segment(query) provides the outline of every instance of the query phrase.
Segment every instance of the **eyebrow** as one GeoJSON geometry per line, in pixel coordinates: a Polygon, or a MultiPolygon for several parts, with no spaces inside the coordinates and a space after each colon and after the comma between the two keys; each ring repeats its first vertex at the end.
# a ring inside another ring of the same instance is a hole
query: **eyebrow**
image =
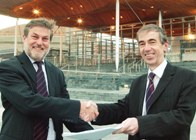
{"type": "Polygon", "coordinates": [[[150,39],[147,41],[156,41],[156,39],[150,39]]]}
{"type": "Polygon", "coordinates": [[[39,36],[37,33],[33,32],[32,35],[38,35],[39,36]]]}
{"type": "MultiPolygon", "coordinates": [[[[34,32],[33,31],[32,35],[40,36],[40,35],[34,32]]],[[[44,37],[50,38],[50,37],[46,35],[47,36],[41,36],[44,37]]]]}
{"type": "MultiPolygon", "coordinates": [[[[147,40],[147,42],[152,41],[156,41],[156,39],[151,39],[147,40]]],[[[137,43],[145,42],[146,41],[142,40],[137,43]]]]}

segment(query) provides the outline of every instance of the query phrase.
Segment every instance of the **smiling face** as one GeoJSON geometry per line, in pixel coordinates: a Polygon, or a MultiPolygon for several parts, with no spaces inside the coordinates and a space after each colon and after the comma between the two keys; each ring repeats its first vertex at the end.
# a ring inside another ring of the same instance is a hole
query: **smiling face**
{"type": "Polygon", "coordinates": [[[168,47],[168,43],[166,42],[162,44],[161,41],[160,36],[158,32],[151,30],[153,31],[143,31],[138,34],[138,42],[139,46],[140,54],[145,62],[146,62],[151,70],[153,70],[157,67],[164,61],[164,57],[165,53],[166,52],[168,47]]]}
{"type": "Polygon", "coordinates": [[[51,31],[47,28],[39,26],[34,26],[30,28],[29,31],[28,35],[23,37],[24,49],[25,53],[29,56],[34,60],[36,61],[40,61],[43,60],[48,53],[50,49],[50,35],[51,31]]]}

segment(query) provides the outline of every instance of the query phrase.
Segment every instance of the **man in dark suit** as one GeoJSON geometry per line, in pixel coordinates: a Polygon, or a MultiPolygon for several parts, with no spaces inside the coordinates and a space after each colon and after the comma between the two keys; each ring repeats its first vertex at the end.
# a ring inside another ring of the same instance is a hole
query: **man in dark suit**
{"type": "Polygon", "coordinates": [[[113,133],[123,133],[128,134],[128,139],[131,140],[190,140],[190,127],[194,117],[196,108],[195,104],[196,100],[196,73],[192,71],[174,66],[167,62],[165,58],[165,53],[168,47],[168,43],[166,35],[162,28],[161,28],[156,25],[150,24],[142,27],[137,33],[137,37],[139,49],[141,55],[143,59],[147,64],[149,69],[147,74],[145,74],[137,78],[132,82],[129,93],[121,100],[116,103],[110,104],[98,104],[99,115],[93,123],[97,125],[103,125],[107,124],[120,123],[121,128],[113,133]],[[154,73],[154,77],[150,79],[148,77],[148,73],[154,73]],[[150,97],[146,97],[148,93],[150,93],[150,97]]]}
{"type": "MultiPolygon", "coordinates": [[[[37,128],[35,130],[35,120],[40,119],[46,120],[46,126],[43,130],[50,130],[46,131],[45,140],[62,140],[63,124],[71,131],[77,132],[92,129],[92,127],[87,123],[82,120],[88,121],[93,119],[98,114],[96,106],[86,107],[88,103],[84,101],[70,100],[63,72],[53,65],[44,59],[49,51],[50,47],[50,42],[52,38],[53,34],[52,30],[55,22],[45,19],[40,18],[32,20],[25,26],[23,39],[24,45],[24,52],[18,56],[13,57],[9,60],[1,62],[0,65],[0,89],[2,97],[2,103],[5,110],[2,117],[2,126],[0,136],[0,140],[35,140],[35,132],[37,128]],[[36,70],[37,72],[39,67],[36,63],[41,61],[41,66],[43,70],[43,77],[45,77],[43,81],[47,83],[42,86],[46,88],[47,97],[44,97],[37,88],[36,75],[36,70]]],[[[42,140],[39,137],[38,140],[42,140]]]]}

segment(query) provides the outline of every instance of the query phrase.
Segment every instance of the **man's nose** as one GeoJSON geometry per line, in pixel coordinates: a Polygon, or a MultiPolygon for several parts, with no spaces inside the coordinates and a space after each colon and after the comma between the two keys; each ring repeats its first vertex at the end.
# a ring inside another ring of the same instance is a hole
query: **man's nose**
{"type": "Polygon", "coordinates": [[[38,38],[40,39],[37,39],[37,44],[42,44],[43,40],[42,42],[42,38],[38,38]]]}
{"type": "Polygon", "coordinates": [[[150,44],[146,43],[144,47],[144,50],[150,50],[151,48],[150,44]]]}

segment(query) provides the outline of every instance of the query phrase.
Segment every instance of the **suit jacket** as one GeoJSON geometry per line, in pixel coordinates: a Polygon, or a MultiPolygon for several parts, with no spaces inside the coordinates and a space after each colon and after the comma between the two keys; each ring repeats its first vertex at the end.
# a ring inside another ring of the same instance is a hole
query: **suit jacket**
{"type": "Polygon", "coordinates": [[[49,92],[49,97],[43,97],[36,93],[36,72],[32,64],[29,59],[24,52],[22,54],[16,57],[11,58],[10,60],[4,61],[0,63],[0,89],[2,97],[2,103],[5,110],[2,117],[2,125],[0,137],[0,140],[32,140],[33,128],[33,122],[36,117],[53,118],[54,128],[56,132],[56,140],[62,140],[63,123],[67,126],[69,130],[74,131],[81,131],[91,129],[93,128],[88,124],[79,119],[80,106],[80,102],[75,100],[70,100],[66,85],[64,76],[63,72],[50,63],[45,60],[45,66],[47,75],[49,92]],[[79,126],[77,130],[77,126],[79,126]]]}
{"type": "Polygon", "coordinates": [[[153,95],[153,103],[148,111],[148,115],[142,116],[143,102],[145,94],[147,75],[143,75],[134,80],[130,88],[129,92],[124,99],[118,101],[118,103],[112,104],[99,104],[98,106],[100,115],[98,117],[95,122],[91,122],[94,124],[101,125],[117,123],[120,123],[124,120],[130,117],[137,117],[139,125],[139,132],[134,136],[129,136],[128,140],[139,140],[143,139],[152,140],[189,140],[190,131],[190,127],[194,117],[196,108],[195,104],[196,98],[196,73],[191,71],[173,66],[168,63],[162,77],[159,82],[155,91],[153,95]]]}

